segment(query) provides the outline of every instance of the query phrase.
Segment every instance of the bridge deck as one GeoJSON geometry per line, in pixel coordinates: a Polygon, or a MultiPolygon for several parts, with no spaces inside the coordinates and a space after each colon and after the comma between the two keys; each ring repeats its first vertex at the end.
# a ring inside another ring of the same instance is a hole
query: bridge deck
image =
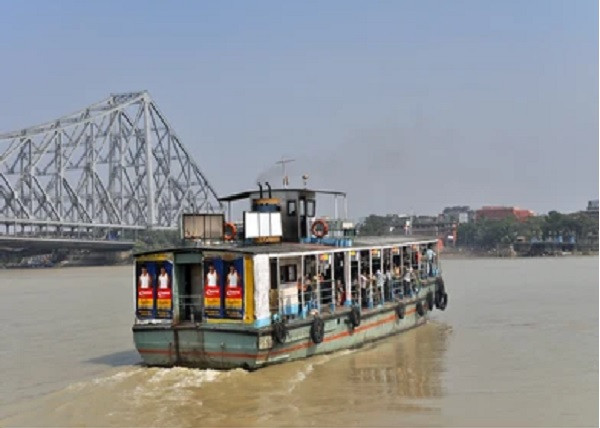
{"type": "Polygon", "coordinates": [[[64,248],[67,249],[85,249],[97,251],[123,251],[130,250],[134,245],[133,241],[85,240],[73,239],[20,237],[10,236],[0,236],[0,250],[11,251],[53,250],[64,248]]]}

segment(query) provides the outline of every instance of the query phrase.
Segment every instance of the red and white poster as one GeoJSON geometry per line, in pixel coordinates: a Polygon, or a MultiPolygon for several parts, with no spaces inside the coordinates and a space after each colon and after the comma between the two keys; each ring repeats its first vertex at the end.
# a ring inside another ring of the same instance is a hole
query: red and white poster
{"type": "Polygon", "coordinates": [[[169,317],[172,309],[172,292],[170,288],[162,289],[158,288],[157,291],[157,301],[156,299],[157,314],[159,318],[165,318],[169,317]]]}
{"type": "Polygon", "coordinates": [[[218,259],[208,260],[205,264],[204,301],[204,311],[206,316],[213,318],[220,318],[223,316],[222,311],[222,275],[223,265],[222,260],[218,259]]]}
{"type": "Polygon", "coordinates": [[[204,288],[204,301],[205,311],[206,315],[216,317],[221,317],[221,291],[219,286],[217,286],[206,284],[204,288]]]}
{"type": "Polygon", "coordinates": [[[137,290],[137,308],[138,316],[143,317],[153,317],[153,306],[154,302],[153,289],[151,288],[143,288],[139,287],[137,290]]]}
{"type": "Polygon", "coordinates": [[[243,262],[241,260],[237,263],[233,263],[229,266],[226,279],[225,294],[225,315],[229,318],[234,318],[241,319],[243,316],[243,291],[242,276],[238,270],[236,264],[239,265],[243,262]]]}

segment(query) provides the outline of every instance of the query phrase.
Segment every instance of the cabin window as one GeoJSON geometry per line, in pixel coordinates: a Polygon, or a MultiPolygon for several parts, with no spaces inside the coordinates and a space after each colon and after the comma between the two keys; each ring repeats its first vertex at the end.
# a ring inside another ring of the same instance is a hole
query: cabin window
{"type": "Polygon", "coordinates": [[[286,266],[281,266],[281,270],[280,274],[281,282],[296,282],[297,280],[297,274],[296,265],[284,265],[286,266]]]}
{"type": "Polygon", "coordinates": [[[278,288],[277,273],[277,261],[275,258],[271,258],[270,261],[270,285],[271,283],[270,289],[273,290],[277,290],[278,288]]]}
{"type": "Polygon", "coordinates": [[[297,213],[296,202],[295,200],[288,200],[287,203],[287,210],[288,216],[296,216],[297,213]]]}
{"type": "Polygon", "coordinates": [[[306,215],[309,217],[314,217],[315,215],[315,200],[307,200],[306,203],[306,215]]]}

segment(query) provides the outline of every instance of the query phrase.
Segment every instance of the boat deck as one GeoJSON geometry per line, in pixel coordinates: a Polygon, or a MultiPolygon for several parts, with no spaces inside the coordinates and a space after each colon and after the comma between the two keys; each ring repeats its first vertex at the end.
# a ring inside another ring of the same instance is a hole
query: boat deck
{"type": "MultiPolygon", "coordinates": [[[[322,243],[291,242],[273,243],[261,245],[255,244],[234,244],[225,242],[214,244],[200,244],[193,246],[186,246],[163,249],[159,252],[168,252],[179,253],[183,252],[224,251],[245,254],[277,254],[288,253],[291,255],[302,253],[318,253],[352,251],[359,251],[380,248],[385,248],[421,244],[434,243],[438,241],[435,237],[427,236],[362,236],[354,237],[352,245],[342,247],[338,246],[326,245],[322,243]]],[[[137,253],[134,256],[139,256],[158,252],[154,250],[137,253]]]]}

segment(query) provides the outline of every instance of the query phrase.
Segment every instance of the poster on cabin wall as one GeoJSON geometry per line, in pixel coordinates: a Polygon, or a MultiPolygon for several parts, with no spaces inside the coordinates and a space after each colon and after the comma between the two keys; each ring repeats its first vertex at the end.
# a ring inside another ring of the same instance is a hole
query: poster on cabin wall
{"type": "Polygon", "coordinates": [[[137,261],[136,266],[136,314],[138,318],[147,319],[163,318],[168,319],[172,318],[172,262],[158,255],[152,259],[142,259],[137,261]]]}
{"type": "Polygon", "coordinates": [[[238,319],[243,319],[243,299],[244,283],[243,285],[244,271],[243,258],[238,258],[238,259],[225,263],[225,270],[227,273],[225,279],[225,298],[224,305],[225,315],[227,318],[238,319]]]}
{"type": "Polygon", "coordinates": [[[213,318],[223,318],[222,292],[224,279],[223,280],[224,264],[223,259],[217,258],[204,261],[204,312],[206,317],[213,318]]]}
{"type": "Polygon", "coordinates": [[[136,292],[137,296],[136,303],[136,317],[144,319],[149,319],[154,318],[154,280],[156,271],[154,263],[138,262],[136,265],[136,292]]]}
{"type": "Polygon", "coordinates": [[[172,280],[173,264],[169,260],[161,263],[157,263],[158,267],[158,272],[156,284],[156,318],[167,319],[171,319],[173,316],[173,305],[172,280]]]}

